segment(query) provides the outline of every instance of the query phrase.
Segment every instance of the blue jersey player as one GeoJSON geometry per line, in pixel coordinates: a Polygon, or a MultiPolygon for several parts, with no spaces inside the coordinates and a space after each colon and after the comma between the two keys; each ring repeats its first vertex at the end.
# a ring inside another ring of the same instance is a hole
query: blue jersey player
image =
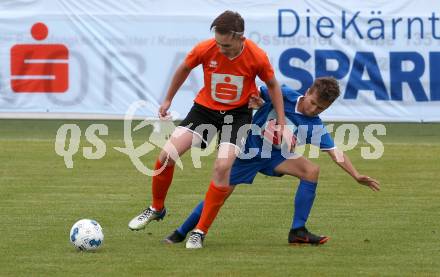
{"type": "MultiPolygon", "coordinates": [[[[273,134],[275,130],[270,130],[271,122],[277,118],[266,87],[260,87],[260,97],[254,97],[249,104],[254,107],[261,106],[254,116],[252,121],[254,125],[246,141],[244,149],[235,161],[230,174],[230,194],[236,185],[243,183],[251,184],[258,172],[268,176],[274,176],[279,177],[285,174],[298,177],[300,181],[296,193],[294,203],[294,213],[292,225],[288,237],[288,242],[294,244],[300,243],[313,244],[322,244],[328,241],[329,237],[316,235],[306,230],[306,223],[314,201],[319,173],[319,166],[300,155],[290,152],[288,147],[278,146],[276,142],[272,145],[273,139],[266,139],[268,132],[273,134]]],[[[336,148],[332,139],[318,115],[329,107],[340,94],[338,83],[335,79],[325,77],[316,79],[304,96],[287,86],[282,86],[286,119],[287,123],[285,130],[290,129],[295,134],[291,138],[297,146],[303,144],[313,144],[317,146],[323,151],[327,152],[336,163],[359,183],[368,186],[374,191],[381,189],[378,181],[365,175],[360,174],[355,168],[347,156],[336,148]]],[[[202,248],[204,238],[210,226],[204,226],[204,231],[193,228],[202,221],[200,217],[203,207],[203,202],[200,202],[183,224],[165,239],[165,243],[175,243],[182,242],[188,233],[192,230],[186,244],[186,248],[202,248]]],[[[275,140],[278,136],[272,136],[275,140]]]]}

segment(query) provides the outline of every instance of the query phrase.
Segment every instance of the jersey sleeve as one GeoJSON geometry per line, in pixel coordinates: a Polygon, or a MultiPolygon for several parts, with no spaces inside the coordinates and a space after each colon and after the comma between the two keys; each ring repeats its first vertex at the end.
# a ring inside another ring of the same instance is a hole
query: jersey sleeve
{"type": "Polygon", "coordinates": [[[307,133],[306,143],[313,145],[320,148],[320,150],[330,150],[336,148],[333,140],[319,117],[315,117],[309,121],[304,127],[309,130],[302,130],[299,127],[299,131],[303,131],[297,135],[303,136],[307,133]]]}
{"type": "Polygon", "coordinates": [[[260,86],[259,89],[260,93],[260,97],[266,102],[270,102],[271,100],[268,92],[268,88],[265,86],[260,86]]]}
{"type": "MultiPolygon", "coordinates": [[[[289,87],[283,84],[280,88],[282,93],[283,98],[285,102],[288,101],[293,101],[292,98],[296,101],[296,99],[298,94],[293,90],[289,87]]],[[[259,89],[260,93],[260,97],[266,102],[271,102],[271,99],[268,90],[269,89],[265,86],[260,86],[259,89]]]]}
{"type": "Polygon", "coordinates": [[[199,43],[188,53],[185,59],[185,64],[191,69],[192,69],[202,63],[202,56],[203,48],[202,43],[199,43]]]}
{"type": "Polygon", "coordinates": [[[320,149],[323,150],[330,150],[336,148],[334,142],[332,138],[325,128],[324,125],[323,127],[325,131],[324,135],[321,138],[320,149]]]}
{"type": "Polygon", "coordinates": [[[272,66],[267,55],[263,50],[260,56],[260,68],[257,74],[260,79],[264,82],[266,83],[267,82],[274,78],[275,74],[272,66]]]}
{"type": "Polygon", "coordinates": [[[312,133],[311,144],[317,146],[319,145],[320,150],[330,150],[335,148],[335,145],[333,140],[331,136],[328,132],[321,120],[319,117],[317,121],[313,126],[313,130],[312,133]]]}

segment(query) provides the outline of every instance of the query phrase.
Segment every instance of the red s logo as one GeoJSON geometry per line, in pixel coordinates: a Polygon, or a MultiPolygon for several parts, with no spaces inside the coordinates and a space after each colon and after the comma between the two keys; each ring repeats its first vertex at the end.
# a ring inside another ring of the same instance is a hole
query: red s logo
{"type": "MultiPolygon", "coordinates": [[[[68,90],[68,57],[69,53],[67,47],[61,44],[20,44],[14,45],[11,49],[11,87],[14,92],[19,93],[62,93],[68,90]]],[[[46,25],[42,23],[37,23],[32,26],[31,33],[33,38],[37,40],[44,40],[48,34],[48,29],[46,25]]]]}

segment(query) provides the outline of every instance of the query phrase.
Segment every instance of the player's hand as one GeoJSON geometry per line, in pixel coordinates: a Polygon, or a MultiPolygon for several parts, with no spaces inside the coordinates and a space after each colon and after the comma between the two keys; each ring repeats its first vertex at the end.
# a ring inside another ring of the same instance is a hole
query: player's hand
{"type": "Polygon", "coordinates": [[[286,121],[281,121],[278,119],[275,126],[277,140],[280,144],[282,141],[283,137],[286,123],[284,122],[286,121]]]}
{"type": "Polygon", "coordinates": [[[252,94],[249,99],[248,106],[248,108],[253,109],[259,109],[262,105],[263,107],[264,101],[260,96],[256,94],[252,94]]]}
{"type": "Polygon", "coordinates": [[[164,101],[161,105],[159,109],[158,115],[161,120],[168,119],[170,118],[170,113],[168,111],[171,105],[171,101],[167,100],[164,100],[164,101]]]}
{"type": "Polygon", "coordinates": [[[380,189],[380,182],[375,179],[365,175],[359,175],[356,179],[359,184],[367,186],[374,191],[379,191],[380,189]]]}

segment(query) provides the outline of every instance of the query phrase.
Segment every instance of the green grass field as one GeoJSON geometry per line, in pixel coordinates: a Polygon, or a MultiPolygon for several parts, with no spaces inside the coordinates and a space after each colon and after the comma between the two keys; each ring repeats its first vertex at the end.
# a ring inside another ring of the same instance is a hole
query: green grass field
{"type": "MultiPolygon", "coordinates": [[[[0,120],[0,276],[70,276],[79,275],[128,276],[330,276],[380,275],[409,276],[440,276],[440,188],[439,184],[440,144],[440,124],[386,124],[388,135],[379,138],[386,144],[383,157],[377,160],[363,160],[360,154],[360,145],[348,153],[359,171],[379,179],[382,184],[382,192],[375,193],[357,184],[325,155],[313,160],[322,166],[317,198],[308,225],[312,231],[330,236],[331,240],[327,244],[317,247],[295,247],[287,245],[287,235],[291,222],[293,197],[298,181],[294,177],[272,178],[259,175],[252,186],[240,185],[225,205],[206,240],[204,249],[193,251],[185,249],[183,245],[164,245],[160,241],[174,229],[203,197],[209,183],[213,156],[202,159],[202,169],[195,169],[188,155],[183,156],[184,170],[176,169],[175,178],[167,199],[169,214],[164,221],[151,223],[144,231],[130,232],[126,223],[150,201],[150,179],[137,171],[126,156],[112,148],[124,146],[121,121],[0,120]],[[109,135],[102,138],[107,146],[106,156],[99,160],[88,160],[82,157],[82,149],[73,157],[74,169],[67,169],[62,158],[55,153],[54,144],[57,130],[63,123],[78,123],[83,133],[81,146],[91,146],[84,138],[84,130],[92,123],[103,123],[109,125],[109,135]],[[73,223],[80,218],[95,218],[104,227],[105,239],[103,247],[95,253],[79,253],[69,244],[69,232],[73,223]]],[[[143,158],[152,166],[158,151],[153,151],[143,158]]],[[[147,131],[141,132],[135,136],[137,146],[145,140],[147,131]]]]}

